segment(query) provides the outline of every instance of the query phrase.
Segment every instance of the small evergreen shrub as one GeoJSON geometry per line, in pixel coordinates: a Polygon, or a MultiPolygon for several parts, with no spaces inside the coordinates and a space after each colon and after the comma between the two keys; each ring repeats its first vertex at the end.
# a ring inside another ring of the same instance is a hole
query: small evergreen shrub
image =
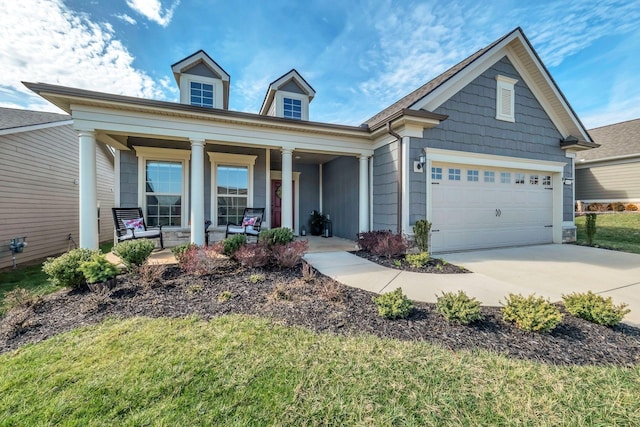
{"type": "Polygon", "coordinates": [[[430,230],[432,225],[429,221],[425,220],[418,220],[413,227],[413,230],[416,244],[421,252],[428,252],[428,239],[430,230]]]}
{"type": "Polygon", "coordinates": [[[515,323],[518,328],[529,331],[542,332],[551,332],[562,320],[563,316],[560,311],[544,298],[531,295],[527,297],[517,294],[509,294],[503,309],[502,307],[503,320],[515,323]]]}
{"type": "Polygon", "coordinates": [[[594,237],[596,233],[596,225],[597,215],[594,213],[590,213],[586,215],[585,228],[586,226],[587,243],[592,246],[594,239],[594,237]]]}
{"type": "Polygon", "coordinates": [[[113,249],[113,253],[121,259],[125,265],[128,271],[132,272],[138,267],[145,263],[145,262],[155,248],[155,242],[148,239],[138,239],[136,240],[129,240],[116,244],[113,249]]]}
{"type": "Polygon", "coordinates": [[[638,211],[638,206],[635,204],[630,203],[625,206],[626,211],[638,211]]]}
{"type": "Polygon", "coordinates": [[[223,253],[228,256],[233,256],[242,246],[246,244],[246,236],[242,234],[237,234],[228,238],[223,241],[223,253]]]}
{"type": "Polygon", "coordinates": [[[369,252],[372,252],[373,248],[377,245],[380,239],[392,234],[391,230],[377,230],[375,231],[370,231],[366,232],[358,233],[357,237],[358,239],[358,244],[361,250],[369,252]]]}
{"type": "Polygon", "coordinates": [[[280,245],[285,245],[294,241],[295,237],[293,231],[288,228],[272,228],[274,229],[265,230],[261,231],[258,238],[259,242],[265,243],[269,246],[280,245]]]}
{"type": "Polygon", "coordinates": [[[264,266],[268,264],[271,258],[271,253],[268,247],[263,243],[258,243],[256,244],[247,244],[242,246],[233,254],[233,258],[237,260],[242,265],[249,268],[255,268],[264,266]]]}
{"type": "Polygon", "coordinates": [[[397,288],[396,290],[379,296],[374,298],[374,301],[377,306],[379,315],[384,318],[390,319],[407,318],[413,308],[413,302],[404,295],[401,288],[397,288]]]}
{"type": "Polygon", "coordinates": [[[421,252],[418,254],[406,254],[405,259],[409,265],[415,268],[421,268],[427,264],[430,259],[429,252],[421,252]]]}
{"type": "Polygon", "coordinates": [[[88,284],[92,284],[104,282],[114,278],[118,275],[119,271],[118,267],[107,260],[105,256],[101,254],[95,254],[90,260],[82,262],[78,268],[84,276],[88,284]]]}
{"type": "Polygon", "coordinates": [[[378,256],[383,256],[389,259],[395,257],[404,255],[408,248],[408,244],[405,238],[400,234],[394,234],[390,233],[379,238],[377,244],[372,248],[371,253],[378,256]]]}
{"type": "Polygon", "coordinates": [[[292,268],[302,262],[302,258],[308,249],[308,240],[300,240],[298,241],[293,241],[286,244],[272,246],[271,250],[276,263],[280,266],[286,268],[292,268]]]}
{"type": "Polygon", "coordinates": [[[611,297],[604,298],[603,296],[597,295],[590,291],[586,293],[574,293],[562,296],[566,309],[571,314],[597,324],[608,326],[616,326],[630,310],[626,308],[627,304],[614,305],[611,297]]]}
{"type": "Polygon", "coordinates": [[[78,270],[81,263],[85,261],[89,261],[95,254],[99,254],[100,251],[81,248],[72,250],[55,258],[49,258],[43,264],[42,270],[48,275],[51,282],[56,285],[64,287],[79,288],[85,284],[85,278],[82,272],[78,270]]]}
{"type": "Polygon", "coordinates": [[[464,291],[458,291],[458,293],[448,292],[443,292],[442,295],[437,297],[436,307],[436,311],[443,315],[449,322],[466,325],[484,318],[480,310],[480,302],[474,298],[470,298],[464,291]]]}

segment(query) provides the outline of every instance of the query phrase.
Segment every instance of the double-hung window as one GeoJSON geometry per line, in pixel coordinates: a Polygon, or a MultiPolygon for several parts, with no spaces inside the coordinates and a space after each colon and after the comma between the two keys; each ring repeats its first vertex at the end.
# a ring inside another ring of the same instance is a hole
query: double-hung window
{"type": "Polygon", "coordinates": [[[223,227],[229,223],[240,224],[243,219],[243,212],[246,207],[253,207],[253,169],[257,156],[236,154],[208,152],[212,166],[212,209],[214,220],[214,226],[223,227]]]}

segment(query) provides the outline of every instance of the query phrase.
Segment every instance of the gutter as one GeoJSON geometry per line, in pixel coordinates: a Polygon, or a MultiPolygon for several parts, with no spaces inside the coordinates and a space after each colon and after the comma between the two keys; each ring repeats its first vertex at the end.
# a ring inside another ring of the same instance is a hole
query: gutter
{"type": "Polygon", "coordinates": [[[397,232],[399,235],[402,231],[402,170],[403,166],[402,145],[402,138],[399,134],[392,130],[390,120],[386,124],[386,128],[387,132],[397,140],[398,144],[398,162],[397,185],[397,232]]]}

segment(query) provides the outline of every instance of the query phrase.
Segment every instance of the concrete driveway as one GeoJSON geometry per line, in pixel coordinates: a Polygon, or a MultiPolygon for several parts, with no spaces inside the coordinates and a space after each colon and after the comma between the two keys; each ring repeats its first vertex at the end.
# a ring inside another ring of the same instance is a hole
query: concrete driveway
{"type": "Polygon", "coordinates": [[[561,300],[562,294],[591,291],[606,297],[610,295],[615,303],[627,303],[632,311],[624,319],[625,323],[640,326],[640,255],[573,245],[546,245],[456,253],[441,255],[445,260],[473,271],[478,278],[483,276],[496,281],[495,285],[502,286],[503,296],[510,292],[526,295],[532,293],[549,299],[553,302],[561,300]]]}

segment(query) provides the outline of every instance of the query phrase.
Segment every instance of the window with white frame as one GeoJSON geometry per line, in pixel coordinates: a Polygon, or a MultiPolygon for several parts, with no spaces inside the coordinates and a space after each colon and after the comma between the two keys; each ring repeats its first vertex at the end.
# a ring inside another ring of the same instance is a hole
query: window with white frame
{"type": "Polygon", "coordinates": [[[432,167],[432,177],[431,175],[432,180],[442,180],[442,168],[440,167],[432,167]]]}
{"type": "Polygon", "coordinates": [[[503,184],[511,184],[511,173],[509,172],[500,172],[501,180],[500,182],[503,184]]]}
{"type": "Polygon", "coordinates": [[[514,110],[515,106],[515,86],[517,80],[501,75],[495,77],[497,82],[496,89],[496,119],[506,121],[515,122],[515,114],[514,110]]]}
{"type": "Polygon", "coordinates": [[[542,181],[543,186],[548,187],[550,187],[552,184],[552,180],[551,176],[547,175],[548,176],[543,176],[542,181]]]}
{"type": "Polygon", "coordinates": [[[302,120],[302,102],[300,99],[296,99],[287,97],[283,97],[283,117],[287,118],[302,120]]]}
{"type": "Polygon", "coordinates": [[[520,184],[518,185],[525,184],[525,174],[520,173],[516,173],[515,176],[515,184],[520,184]]]}
{"type": "Polygon", "coordinates": [[[451,181],[460,181],[461,179],[461,170],[459,169],[453,168],[449,168],[448,173],[448,179],[451,181]]]}
{"type": "Polygon", "coordinates": [[[142,206],[147,226],[184,227],[188,222],[188,175],[190,154],[190,150],[184,150],[148,147],[133,147],[138,157],[139,166],[138,183],[139,192],[138,203],[142,206]]]}
{"type": "Polygon", "coordinates": [[[491,171],[484,171],[484,182],[489,183],[494,183],[495,181],[495,172],[491,171]]]}
{"type": "Polygon", "coordinates": [[[214,226],[223,227],[229,223],[240,224],[243,218],[243,212],[246,207],[253,207],[253,169],[257,156],[208,152],[212,165],[212,210],[214,218],[214,226]]]}
{"type": "Polygon", "coordinates": [[[479,178],[479,171],[477,170],[467,170],[467,181],[472,182],[478,182],[479,178]]]}
{"type": "Polygon", "coordinates": [[[213,108],[214,104],[214,86],[210,84],[192,81],[190,83],[190,104],[196,106],[200,106],[204,107],[213,108]]]}
{"type": "Polygon", "coordinates": [[[538,185],[539,181],[539,176],[537,175],[530,175],[529,180],[530,185],[538,185]]]}

